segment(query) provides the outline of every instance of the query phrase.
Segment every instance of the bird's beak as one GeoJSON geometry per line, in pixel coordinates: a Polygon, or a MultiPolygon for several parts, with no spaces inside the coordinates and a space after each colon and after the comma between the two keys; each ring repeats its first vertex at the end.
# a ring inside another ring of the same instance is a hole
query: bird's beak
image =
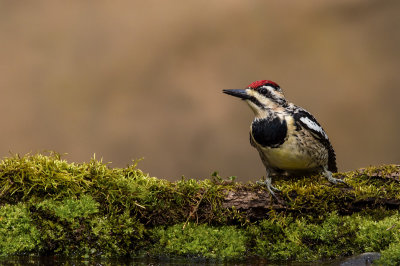
{"type": "Polygon", "coordinates": [[[250,99],[252,97],[248,95],[245,89],[229,89],[227,90],[223,90],[223,93],[236,97],[240,98],[244,100],[250,99]]]}

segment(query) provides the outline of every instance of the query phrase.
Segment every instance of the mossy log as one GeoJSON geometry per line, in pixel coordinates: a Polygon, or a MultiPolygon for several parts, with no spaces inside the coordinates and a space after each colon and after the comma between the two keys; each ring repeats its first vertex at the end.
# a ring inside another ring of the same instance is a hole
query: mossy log
{"type": "Polygon", "coordinates": [[[242,213],[245,213],[247,218],[253,221],[256,220],[265,219],[265,214],[272,210],[291,212],[296,211],[301,213],[327,211],[336,211],[341,214],[351,214],[362,210],[374,208],[398,209],[400,205],[400,201],[397,188],[400,184],[400,165],[391,165],[389,166],[375,167],[365,168],[350,172],[336,174],[337,177],[346,179],[347,184],[334,185],[329,183],[321,177],[306,177],[302,180],[291,180],[287,178],[282,183],[278,182],[282,187],[282,193],[276,193],[276,198],[271,197],[268,191],[260,186],[257,190],[252,186],[241,185],[239,184],[227,192],[222,205],[225,208],[234,208],[242,213]]]}
{"type": "Polygon", "coordinates": [[[265,188],[253,183],[242,184],[234,181],[234,177],[222,178],[216,173],[206,180],[183,179],[173,182],[152,177],[137,169],[137,161],[125,168],[110,168],[108,164],[93,158],[87,163],[69,163],[53,153],[49,155],[38,154],[5,158],[0,162],[0,255],[33,254],[75,256],[87,258],[91,257],[160,256],[191,256],[209,259],[240,260],[257,257],[267,261],[312,261],[348,256],[365,252],[382,252],[381,262],[392,264],[400,263],[400,219],[399,208],[400,200],[400,165],[388,165],[335,174],[336,178],[343,178],[347,185],[332,185],[320,176],[315,176],[274,180],[274,185],[282,191],[277,194],[278,200],[273,199],[265,188]]]}

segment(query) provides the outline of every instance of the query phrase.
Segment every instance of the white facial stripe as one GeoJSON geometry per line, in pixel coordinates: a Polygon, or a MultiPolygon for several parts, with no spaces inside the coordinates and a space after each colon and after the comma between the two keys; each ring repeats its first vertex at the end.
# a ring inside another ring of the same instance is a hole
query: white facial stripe
{"type": "MultiPolygon", "coordinates": [[[[260,93],[255,91],[256,90],[247,89],[250,91],[248,91],[250,95],[256,98],[261,102],[265,101],[266,98],[267,98],[267,102],[271,101],[266,97],[260,93]]],[[[279,97],[276,93],[272,87],[268,86],[262,86],[261,88],[268,90],[269,93],[277,98],[279,97]]]]}
{"type": "Polygon", "coordinates": [[[271,86],[270,86],[265,85],[261,87],[264,88],[270,91],[272,94],[277,95],[275,88],[274,88],[271,86]]]}
{"type": "Polygon", "coordinates": [[[301,117],[300,120],[309,127],[309,128],[321,133],[326,139],[328,138],[326,134],[322,128],[317,124],[311,120],[307,117],[301,117]]]}

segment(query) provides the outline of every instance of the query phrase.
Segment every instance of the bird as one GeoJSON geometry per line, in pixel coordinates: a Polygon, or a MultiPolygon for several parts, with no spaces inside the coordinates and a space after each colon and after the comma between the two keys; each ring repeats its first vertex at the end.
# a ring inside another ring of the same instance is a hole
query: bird
{"type": "Polygon", "coordinates": [[[329,182],[334,184],[345,183],[344,181],[333,177],[332,174],[338,171],[335,152],[327,135],[322,127],[313,116],[306,110],[287,101],[282,90],[278,84],[270,80],[259,80],[252,83],[243,89],[224,89],[223,93],[239,98],[245,101],[253,111],[255,116],[250,126],[250,143],[258,152],[262,162],[266,169],[266,175],[264,180],[257,183],[265,186],[271,195],[276,198],[275,192],[281,191],[272,185],[272,177],[285,175],[304,176],[315,174],[322,174],[329,182]]]}

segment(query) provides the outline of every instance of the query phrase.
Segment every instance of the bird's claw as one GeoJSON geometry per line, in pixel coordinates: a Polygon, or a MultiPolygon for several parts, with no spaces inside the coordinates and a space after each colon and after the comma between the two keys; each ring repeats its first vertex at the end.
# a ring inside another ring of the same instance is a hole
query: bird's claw
{"type": "Polygon", "coordinates": [[[269,183],[265,181],[261,181],[263,180],[259,181],[256,181],[256,185],[257,184],[261,186],[264,186],[268,188],[270,191],[270,189],[276,192],[281,192],[281,190],[273,186],[269,183]]]}
{"type": "Polygon", "coordinates": [[[265,186],[268,190],[271,195],[277,200],[278,200],[277,195],[276,197],[275,192],[278,192],[282,191],[277,188],[273,186],[272,187],[271,180],[270,178],[266,178],[265,180],[257,181],[256,184],[263,186],[265,186]]]}
{"type": "Polygon", "coordinates": [[[345,181],[341,179],[331,177],[333,178],[327,180],[329,181],[329,182],[333,184],[340,184],[338,183],[346,184],[346,183],[345,181]]]}
{"type": "Polygon", "coordinates": [[[341,184],[339,183],[343,184],[348,185],[344,180],[336,178],[333,177],[331,172],[327,171],[325,172],[325,176],[326,176],[328,181],[333,184],[341,184]]]}

